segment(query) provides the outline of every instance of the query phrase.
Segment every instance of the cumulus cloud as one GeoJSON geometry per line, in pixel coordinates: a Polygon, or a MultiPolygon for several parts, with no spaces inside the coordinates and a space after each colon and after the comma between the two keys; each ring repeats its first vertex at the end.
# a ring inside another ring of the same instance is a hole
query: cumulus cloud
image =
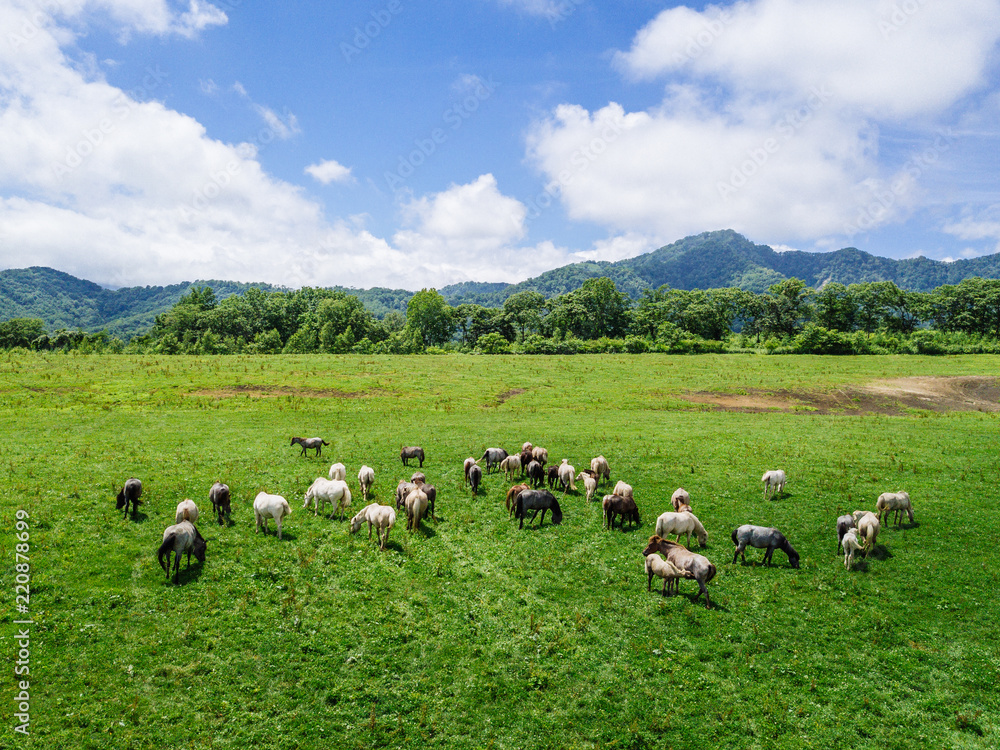
{"type": "MultiPolygon", "coordinates": [[[[0,243],[6,266],[47,265],[109,285],[157,284],[198,278],[229,278],[291,285],[370,284],[369,270],[405,266],[403,255],[353,222],[327,221],[320,206],[304,197],[301,189],[270,176],[257,160],[254,144],[229,144],[210,137],[200,123],[155,101],[167,78],[156,66],[150,69],[141,87],[128,93],[111,85],[98,74],[81,72],[62,52],[75,38],[68,28],[48,22],[40,25],[32,7],[0,5],[0,27],[32,30],[22,45],[0,45],[0,220],[0,243]]],[[[178,17],[146,16],[139,9],[155,11],[165,5],[137,2],[100,5],[123,23],[134,17],[132,32],[164,33],[185,23],[178,17]]],[[[64,7],[79,14],[74,29],[86,22],[84,3],[64,7]]]]}
{"type": "Polygon", "coordinates": [[[327,185],[333,182],[349,182],[353,180],[351,173],[351,168],[342,165],[334,160],[326,160],[307,166],[304,171],[322,184],[327,185]]]}
{"type": "Polygon", "coordinates": [[[1000,4],[986,0],[904,4],[869,0],[748,0],[727,7],[709,6],[701,11],[682,6],[664,10],[636,34],[630,49],[616,54],[614,63],[628,78],[665,81],[664,101],[643,111],[628,112],[614,101],[592,111],[578,105],[564,103],[536,122],[526,138],[527,156],[548,182],[548,192],[558,195],[570,217],[615,229],[670,239],[711,228],[728,227],[762,238],[822,242],[831,235],[850,234],[904,218],[922,199],[919,182],[928,170],[885,165],[879,155],[879,132],[914,116],[927,128],[983,85],[989,60],[1000,36],[1000,4]]]}

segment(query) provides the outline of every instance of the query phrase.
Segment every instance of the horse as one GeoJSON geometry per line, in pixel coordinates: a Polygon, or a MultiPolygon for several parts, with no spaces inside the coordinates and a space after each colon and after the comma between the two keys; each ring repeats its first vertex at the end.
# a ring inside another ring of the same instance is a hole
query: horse
{"type": "Polygon", "coordinates": [[[301,455],[305,457],[307,449],[315,449],[317,458],[321,455],[322,446],[330,445],[326,441],[319,437],[306,438],[296,437],[292,437],[290,445],[294,445],[297,443],[302,447],[302,451],[301,455]]]}
{"type": "Polygon", "coordinates": [[[163,541],[157,553],[159,563],[166,573],[168,580],[170,576],[170,553],[174,552],[174,583],[178,584],[180,556],[186,551],[188,557],[188,568],[190,568],[190,556],[193,551],[196,558],[202,564],[205,560],[207,543],[192,523],[187,520],[166,528],[163,534],[163,541]]]}
{"type": "Polygon", "coordinates": [[[213,513],[217,515],[219,525],[223,525],[223,516],[230,517],[231,511],[231,501],[230,490],[228,486],[220,482],[215,482],[208,493],[213,506],[213,513]]]}
{"type": "Polygon", "coordinates": [[[736,547],[733,564],[741,554],[745,563],[745,548],[749,546],[766,550],[763,559],[764,564],[770,565],[774,550],[779,548],[786,553],[792,568],[799,568],[799,555],[790,544],[781,532],[772,527],[764,527],[746,524],[733,530],[731,537],[736,547]]]}
{"type": "Polygon", "coordinates": [[[533,523],[540,510],[542,514],[539,525],[544,522],[544,516],[547,509],[552,511],[551,521],[553,525],[561,524],[563,517],[562,512],[558,502],[552,493],[546,490],[524,490],[518,496],[515,502],[515,517],[520,519],[519,529],[522,529],[527,511],[534,511],[529,523],[533,523]]]}
{"type": "Polygon", "coordinates": [[[650,537],[648,545],[643,552],[644,557],[655,553],[661,553],[678,568],[691,574],[691,577],[699,584],[699,593],[694,597],[695,601],[704,593],[706,601],[706,607],[710,608],[711,604],[707,585],[714,577],[716,573],[716,566],[702,555],[690,551],[682,545],[655,535],[650,537]]]}
{"type": "Polygon", "coordinates": [[[425,460],[424,452],[422,447],[414,446],[405,447],[401,450],[400,455],[403,466],[409,466],[408,461],[411,459],[417,459],[419,462],[419,467],[422,468],[423,461],[425,460]]]}
{"type": "Polygon", "coordinates": [[[118,492],[116,500],[116,509],[120,510],[124,508],[123,520],[128,517],[130,502],[132,507],[132,516],[134,520],[138,507],[141,502],[139,499],[142,493],[142,484],[140,480],[134,477],[127,480],[122,489],[118,492]]]}

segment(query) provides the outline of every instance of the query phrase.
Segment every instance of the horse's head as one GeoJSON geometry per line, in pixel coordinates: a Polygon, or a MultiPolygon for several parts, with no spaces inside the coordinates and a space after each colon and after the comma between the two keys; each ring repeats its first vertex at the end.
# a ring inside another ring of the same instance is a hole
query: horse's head
{"type": "Polygon", "coordinates": [[[646,556],[661,551],[661,546],[665,541],[658,535],[650,536],[647,546],[643,551],[643,555],[646,556]]]}
{"type": "Polygon", "coordinates": [[[192,551],[196,558],[200,563],[204,563],[206,556],[207,542],[195,528],[196,537],[194,542],[192,551]]]}

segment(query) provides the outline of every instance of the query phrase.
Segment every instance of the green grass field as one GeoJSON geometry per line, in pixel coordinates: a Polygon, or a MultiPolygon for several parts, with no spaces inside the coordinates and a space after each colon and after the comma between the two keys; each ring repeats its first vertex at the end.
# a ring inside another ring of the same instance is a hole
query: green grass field
{"type": "Polygon", "coordinates": [[[412,748],[994,748],[1000,745],[1000,606],[998,602],[998,415],[906,409],[902,415],[716,412],[678,398],[687,391],[834,391],[888,377],[998,375],[1000,357],[833,358],[736,356],[420,357],[303,356],[206,358],[21,356],[0,359],[3,613],[0,746],[47,748],[412,748]],[[462,461],[494,445],[513,450],[527,439],[581,469],[598,453],[608,457],[613,477],[633,484],[644,526],[628,532],[603,530],[600,506],[572,493],[562,502],[564,524],[519,530],[502,505],[508,482],[491,473],[477,499],[463,486],[462,461]],[[389,503],[397,481],[410,475],[397,458],[402,445],[423,445],[427,478],[438,487],[437,521],[409,534],[401,512],[385,553],[345,524],[302,510],[303,492],[337,460],[346,463],[358,511],[357,470],[363,462],[375,467],[377,499],[389,503]],[[688,580],[674,599],[646,592],[641,550],[677,486],[685,487],[710,537],[703,553],[718,566],[708,610],[688,580]],[[876,555],[847,572],[836,550],[835,517],[873,503],[886,490],[909,491],[918,524],[882,530],[876,555]],[[15,733],[15,585],[15,512],[30,514],[30,736],[15,733]],[[180,586],[167,581],[154,556],[177,503],[187,496],[198,502],[209,553],[204,565],[181,566],[180,586]],[[732,564],[731,529],[746,522],[779,527],[803,557],[795,571],[779,551],[769,569],[758,564],[762,551],[747,551],[748,565],[732,564]],[[283,540],[255,533],[251,502],[259,490],[285,495],[293,507],[283,540]],[[234,526],[212,524],[207,489],[218,478],[233,488],[234,526]],[[133,474],[145,484],[141,514],[127,521],[114,508],[114,493],[133,474]],[[790,480],[784,497],[764,502],[759,477],[770,468],[785,468],[790,480]],[[319,460],[288,444],[291,435],[321,435],[330,443],[319,460]]]}

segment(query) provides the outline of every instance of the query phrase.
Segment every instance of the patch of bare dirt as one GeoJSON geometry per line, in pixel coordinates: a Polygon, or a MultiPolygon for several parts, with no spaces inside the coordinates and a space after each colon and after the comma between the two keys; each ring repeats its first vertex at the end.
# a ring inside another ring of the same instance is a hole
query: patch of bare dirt
{"type": "Polygon", "coordinates": [[[742,393],[698,392],[679,395],[684,400],[712,407],[716,410],[755,413],[778,412],[809,414],[875,414],[896,415],[905,414],[910,408],[939,412],[966,411],[1000,412],[1000,378],[971,376],[957,377],[915,377],[875,381],[866,385],[821,392],[799,392],[787,390],[768,391],[749,389],[742,393]]]}
{"type": "Polygon", "coordinates": [[[361,391],[349,392],[336,389],[320,389],[277,386],[237,385],[223,388],[194,391],[188,394],[192,396],[207,396],[217,398],[227,398],[241,395],[258,398],[272,398],[288,396],[296,396],[306,398],[360,398],[383,395],[379,392],[371,391],[361,391]]]}
{"type": "Polygon", "coordinates": [[[504,403],[508,400],[516,396],[526,392],[526,389],[519,388],[515,388],[504,392],[497,396],[497,405],[504,403]]]}

